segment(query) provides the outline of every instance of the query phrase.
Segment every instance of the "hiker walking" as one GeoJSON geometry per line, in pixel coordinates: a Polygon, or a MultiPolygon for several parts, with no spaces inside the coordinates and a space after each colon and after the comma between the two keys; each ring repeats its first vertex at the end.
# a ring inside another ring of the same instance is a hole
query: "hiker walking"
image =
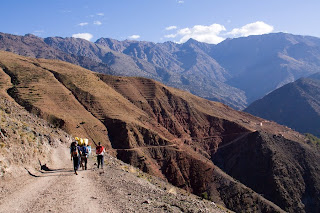
{"type": "Polygon", "coordinates": [[[81,148],[81,164],[80,162],[82,169],[88,170],[87,169],[87,160],[89,151],[87,146],[85,143],[81,148]]]}
{"type": "Polygon", "coordinates": [[[70,148],[71,160],[73,160],[74,171],[76,175],[78,175],[77,171],[79,167],[80,161],[80,150],[78,146],[77,142],[73,141],[75,142],[72,142],[70,148]]]}
{"type": "Polygon", "coordinates": [[[99,142],[97,147],[96,148],[97,159],[98,167],[97,165],[98,169],[101,163],[101,168],[103,168],[104,161],[104,157],[105,149],[102,145],[101,147],[101,143],[99,142]]]}

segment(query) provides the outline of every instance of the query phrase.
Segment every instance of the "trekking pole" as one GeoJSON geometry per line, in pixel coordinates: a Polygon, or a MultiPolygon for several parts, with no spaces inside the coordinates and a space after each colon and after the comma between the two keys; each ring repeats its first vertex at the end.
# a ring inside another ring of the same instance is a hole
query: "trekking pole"
{"type": "Polygon", "coordinates": [[[92,139],[92,140],[96,147],[98,146],[96,142],[92,139]]]}

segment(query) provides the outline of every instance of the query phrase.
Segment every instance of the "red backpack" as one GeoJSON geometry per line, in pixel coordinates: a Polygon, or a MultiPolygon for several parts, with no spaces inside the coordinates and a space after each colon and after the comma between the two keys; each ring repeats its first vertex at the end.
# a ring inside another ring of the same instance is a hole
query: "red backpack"
{"type": "Polygon", "coordinates": [[[102,146],[97,146],[96,149],[96,154],[98,154],[98,155],[102,153],[104,149],[104,147],[102,146]]]}

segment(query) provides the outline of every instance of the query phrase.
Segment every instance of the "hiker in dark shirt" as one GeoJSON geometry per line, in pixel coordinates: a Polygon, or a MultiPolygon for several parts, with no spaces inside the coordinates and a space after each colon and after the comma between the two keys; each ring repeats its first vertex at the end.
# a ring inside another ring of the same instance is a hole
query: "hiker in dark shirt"
{"type": "Polygon", "coordinates": [[[70,148],[71,160],[73,160],[74,171],[76,175],[78,175],[77,171],[79,167],[80,161],[80,150],[78,146],[77,142],[72,142],[70,148]]]}
{"type": "Polygon", "coordinates": [[[101,143],[99,142],[97,147],[96,148],[97,159],[98,167],[97,165],[98,169],[101,164],[101,168],[103,168],[104,162],[104,157],[105,149],[102,145],[101,147],[101,143]]]}

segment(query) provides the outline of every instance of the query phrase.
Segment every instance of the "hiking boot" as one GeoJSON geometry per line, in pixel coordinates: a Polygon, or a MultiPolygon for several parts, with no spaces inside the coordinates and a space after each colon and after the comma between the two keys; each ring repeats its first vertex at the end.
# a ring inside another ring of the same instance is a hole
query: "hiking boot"
{"type": "Polygon", "coordinates": [[[75,170],[75,174],[78,175],[78,174],[75,170]]]}

